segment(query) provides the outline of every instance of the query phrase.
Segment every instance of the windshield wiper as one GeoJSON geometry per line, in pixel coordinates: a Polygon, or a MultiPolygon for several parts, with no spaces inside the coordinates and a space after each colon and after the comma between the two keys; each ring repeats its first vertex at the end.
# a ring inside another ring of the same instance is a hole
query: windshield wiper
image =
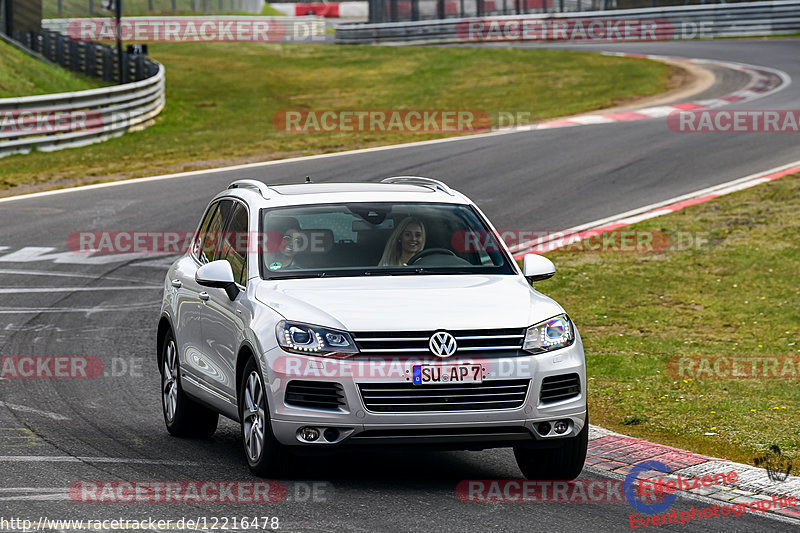
{"type": "Polygon", "coordinates": [[[481,274],[482,272],[466,268],[450,267],[427,268],[421,267],[405,267],[403,268],[379,269],[373,269],[362,272],[365,275],[412,275],[416,274],[433,275],[454,275],[458,274],[463,275],[481,274]]]}
{"type": "Polygon", "coordinates": [[[274,276],[267,278],[272,280],[291,279],[316,278],[330,277],[352,275],[347,273],[338,273],[324,272],[315,271],[313,272],[298,272],[294,274],[290,274],[274,276]]]}
{"type": "Polygon", "coordinates": [[[425,273],[427,271],[423,268],[419,267],[403,267],[399,268],[387,268],[371,269],[363,271],[363,275],[408,275],[425,273]]]}
{"type": "Polygon", "coordinates": [[[449,268],[445,267],[434,268],[416,267],[410,267],[382,268],[357,269],[350,269],[338,271],[319,271],[288,273],[273,276],[267,279],[275,280],[313,278],[340,277],[377,276],[389,276],[428,275],[478,274],[479,272],[469,269],[454,267],[449,268]]]}

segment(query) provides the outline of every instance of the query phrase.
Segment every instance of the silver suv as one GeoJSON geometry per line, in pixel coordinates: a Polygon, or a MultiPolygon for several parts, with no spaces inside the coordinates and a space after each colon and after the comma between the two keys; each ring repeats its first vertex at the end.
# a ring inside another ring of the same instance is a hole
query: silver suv
{"type": "Polygon", "coordinates": [[[219,413],[241,424],[242,445],[252,472],[261,476],[288,474],[296,451],[364,446],[395,445],[474,450],[512,446],[523,474],[530,479],[575,479],[584,465],[588,433],[585,363],[580,334],[561,306],[532,288],[531,283],[551,277],[556,269],[546,257],[525,255],[521,269],[484,215],[468,198],[432,178],[396,177],[377,183],[344,183],[269,185],[253,180],[236,181],[210,201],[187,253],[174,263],[167,274],[157,335],[164,421],[174,436],[210,436],[216,429],[219,413]]]}

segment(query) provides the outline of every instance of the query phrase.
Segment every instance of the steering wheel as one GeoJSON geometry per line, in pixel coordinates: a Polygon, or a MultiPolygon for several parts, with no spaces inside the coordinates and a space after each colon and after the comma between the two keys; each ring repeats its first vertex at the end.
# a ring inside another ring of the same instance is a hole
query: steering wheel
{"type": "Polygon", "coordinates": [[[442,248],[430,248],[421,251],[417,253],[410,258],[406,264],[410,266],[414,264],[419,260],[430,255],[438,254],[456,256],[454,252],[448,249],[442,248]]]}

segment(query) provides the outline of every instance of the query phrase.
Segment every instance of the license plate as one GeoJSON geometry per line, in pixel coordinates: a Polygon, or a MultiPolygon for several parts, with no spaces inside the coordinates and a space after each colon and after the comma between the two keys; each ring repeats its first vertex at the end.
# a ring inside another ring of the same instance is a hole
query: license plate
{"type": "Polygon", "coordinates": [[[417,365],[413,366],[413,384],[418,385],[427,385],[447,383],[482,383],[483,369],[480,364],[467,364],[461,365],[455,364],[453,365],[417,365]]]}

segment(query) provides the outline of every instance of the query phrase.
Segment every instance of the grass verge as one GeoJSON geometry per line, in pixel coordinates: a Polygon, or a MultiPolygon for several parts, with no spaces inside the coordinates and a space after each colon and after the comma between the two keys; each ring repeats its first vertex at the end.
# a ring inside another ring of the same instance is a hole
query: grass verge
{"type": "Polygon", "coordinates": [[[75,74],[60,68],[54,68],[34,58],[4,42],[0,40],[0,98],[17,97],[62,92],[68,92],[90,89],[103,85],[99,82],[87,77],[75,74]]]}
{"type": "Polygon", "coordinates": [[[284,12],[279,11],[270,5],[269,3],[265,2],[263,9],[262,7],[261,15],[268,16],[285,16],[284,12]]]}
{"type": "Polygon", "coordinates": [[[50,153],[36,153],[0,158],[0,189],[18,188],[0,194],[23,192],[39,187],[67,186],[101,180],[125,178],[302,155],[437,138],[448,134],[381,132],[349,133],[283,133],[273,127],[273,117],[279,110],[332,109],[394,109],[520,111],[540,119],[607,107],[638,96],[657,94],[668,89],[672,66],[641,59],[621,58],[573,51],[307,45],[248,43],[155,43],[150,46],[150,55],[165,65],[167,74],[167,106],[153,127],[96,145],[50,153]]]}
{"type": "Polygon", "coordinates": [[[800,454],[797,428],[800,424],[800,367],[800,288],[796,285],[800,264],[797,236],[800,232],[800,175],[794,175],[632,226],[637,230],[660,230],[671,236],[682,235],[682,248],[658,253],[591,253],[575,251],[558,251],[547,254],[558,266],[557,276],[536,286],[563,304],[580,328],[587,357],[591,421],[615,431],[749,464],[775,444],[797,464],[800,454]],[[781,364],[778,371],[795,378],[718,378],[707,372],[683,379],[669,375],[666,362],[674,356],[727,356],[744,358],[744,368],[749,369],[755,358],[789,356],[795,361],[788,370],[781,364]]]}

